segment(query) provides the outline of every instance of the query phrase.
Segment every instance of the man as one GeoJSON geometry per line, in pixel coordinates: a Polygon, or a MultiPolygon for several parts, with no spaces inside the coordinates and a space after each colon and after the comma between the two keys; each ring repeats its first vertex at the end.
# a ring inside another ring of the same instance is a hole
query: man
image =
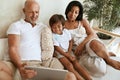
{"type": "MultiPolygon", "coordinates": [[[[34,0],[27,0],[25,3],[23,10],[23,11],[25,15],[25,19],[22,19],[12,24],[11,25],[9,28],[7,32],[8,36],[9,52],[9,53],[11,60],[15,65],[18,69],[23,79],[26,79],[34,77],[37,73],[33,70],[29,70],[24,68],[26,64],[27,65],[34,65],[41,66],[41,48],[40,43],[41,35],[40,37],[41,31],[45,26],[44,24],[40,23],[38,23],[36,22],[39,16],[39,11],[40,7],[38,3],[34,0]]],[[[73,73],[68,73],[66,77],[67,77],[66,80],[70,77],[74,77],[75,76],[71,74],[73,73]]]]}
{"type": "Polygon", "coordinates": [[[32,0],[27,0],[25,3],[25,8],[24,6],[23,11],[25,15],[25,19],[21,19],[21,20],[14,23],[10,26],[7,32],[8,36],[9,52],[10,57],[12,61],[18,69],[20,73],[23,78],[30,78],[36,75],[36,74],[37,73],[32,70],[25,70],[24,67],[25,64],[21,61],[30,61],[35,60],[41,62],[41,52],[40,48],[41,50],[40,43],[40,35],[41,29],[45,26],[41,23],[36,23],[37,20],[39,15],[39,10],[40,8],[38,3],[32,0]]]}

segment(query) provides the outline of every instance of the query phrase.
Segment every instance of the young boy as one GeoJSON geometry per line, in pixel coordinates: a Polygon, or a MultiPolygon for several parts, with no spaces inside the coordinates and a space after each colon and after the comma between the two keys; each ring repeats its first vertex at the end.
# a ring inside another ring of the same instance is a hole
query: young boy
{"type": "Polygon", "coordinates": [[[63,16],[58,14],[56,14],[52,16],[49,21],[50,26],[53,33],[53,40],[54,44],[55,52],[57,55],[57,57],[64,66],[64,67],[68,69],[69,71],[74,73],[77,79],[78,80],[82,80],[82,77],[87,80],[91,80],[91,78],[87,71],[81,66],[80,65],[77,61],[75,57],[71,55],[72,51],[72,39],[70,34],[68,30],[63,28],[65,27],[64,26],[65,20],[63,16]]]}

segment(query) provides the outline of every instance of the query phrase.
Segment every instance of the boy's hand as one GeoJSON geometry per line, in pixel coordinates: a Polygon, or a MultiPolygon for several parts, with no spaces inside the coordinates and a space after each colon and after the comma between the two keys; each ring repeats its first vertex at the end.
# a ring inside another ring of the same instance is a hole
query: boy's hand
{"type": "Polygon", "coordinates": [[[77,59],[75,57],[71,56],[70,59],[71,62],[73,62],[77,59]]]}
{"type": "Polygon", "coordinates": [[[69,54],[71,53],[66,52],[67,56],[68,59],[73,62],[73,61],[77,59],[69,54]]]}

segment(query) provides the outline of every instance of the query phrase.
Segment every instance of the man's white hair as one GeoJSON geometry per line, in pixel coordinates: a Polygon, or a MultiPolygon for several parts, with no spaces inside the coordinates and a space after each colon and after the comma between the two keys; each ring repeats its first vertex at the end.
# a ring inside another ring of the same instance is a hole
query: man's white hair
{"type": "Polygon", "coordinates": [[[26,3],[30,1],[31,2],[35,1],[36,2],[40,5],[40,1],[38,0],[26,0],[25,3],[24,7],[26,4],[26,3]]]}

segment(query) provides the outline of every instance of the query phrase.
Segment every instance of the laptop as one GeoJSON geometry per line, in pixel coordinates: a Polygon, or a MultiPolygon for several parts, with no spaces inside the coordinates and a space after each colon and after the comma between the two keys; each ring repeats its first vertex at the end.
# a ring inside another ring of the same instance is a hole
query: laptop
{"type": "Polygon", "coordinates": [[[37,75],[31,79],[29,80],[64,80],[66,75],[68,71],[66,70],[57,69],[42,67],[28,66],[24,67],[28,69],[32,69],[36,71],[37,71],[37,75]]]}

